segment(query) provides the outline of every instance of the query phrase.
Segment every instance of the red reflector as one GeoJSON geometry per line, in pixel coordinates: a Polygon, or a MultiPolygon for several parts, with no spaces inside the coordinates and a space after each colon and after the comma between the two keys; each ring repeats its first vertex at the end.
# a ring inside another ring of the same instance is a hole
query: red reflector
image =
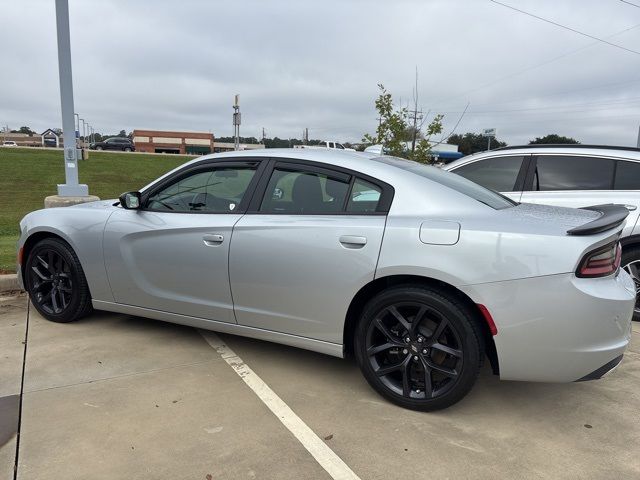
{"type": "Polygon", "coordinates": [[[487,323],[492,336],[494,336],[498,333],[497,331],[497,327],[490,313],[487,308],[483,305],[481,304],[477,304],[477,305],[481,312],[484,318],[487,323]]]}
{"type": "Polygon", "coordinates": [[[23,257],[23,248],[21,247],[18,251],[17,257],[17,261],[18,265],[22,265],[23,257]]]}

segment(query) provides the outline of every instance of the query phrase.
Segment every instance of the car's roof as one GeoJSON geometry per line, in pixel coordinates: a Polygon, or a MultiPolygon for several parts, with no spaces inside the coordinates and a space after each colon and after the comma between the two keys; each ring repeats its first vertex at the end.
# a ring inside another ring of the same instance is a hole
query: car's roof
{"type": "Polygon", "coordinates": [[[638,161],[640,161],[640,148],[619,146],[595,145],[566,144],[564,145],[529,145],[498,148],[493,150],[481,152],[466,156],[448,164],[442,168],[449,170],[466,163],[487,157],[510,155],[530,155],[534,154],[561,155],[581,155],[622,158],[638,161]]]}

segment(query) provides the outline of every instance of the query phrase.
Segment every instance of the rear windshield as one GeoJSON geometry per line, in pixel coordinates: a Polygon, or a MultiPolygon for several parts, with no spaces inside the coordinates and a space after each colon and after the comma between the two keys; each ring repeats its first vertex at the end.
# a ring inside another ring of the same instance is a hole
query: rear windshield
{"type": "Polygon", "coordinates": [[[372,159],[373,160],[388,164],[413,173],[438,183],[452,189],[488,206],[495,209],[502,209],[515,206],[516,202],[498,193],[481,186],[461,176],[433,167],[421,164],[417,162],[390,156],[385,156],[372,159]]]}

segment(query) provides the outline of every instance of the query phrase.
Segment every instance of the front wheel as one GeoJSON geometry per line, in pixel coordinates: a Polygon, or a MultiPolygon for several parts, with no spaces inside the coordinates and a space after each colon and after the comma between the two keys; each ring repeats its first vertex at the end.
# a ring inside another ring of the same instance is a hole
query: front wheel
{"type": "Polygon", "coordinates": [[[25,265],[25,282],[32,303],[38,312],[46,319],[57,322],[70,322],[78,319],[91,312],[92,308],[89,288],[83,270],[75,253],[69,245],[61,239],[53,238],[47,238],[39,242],[31,249],[25,265]]]}
{"type": "Polygon", "coordinates": [[[125,152],[130,152],[132,151],[131,148],[127,147],[125,148],[124,149],[125,152]]]}
{"type": "Polygon", "coordinates": [[[95,149],[98,150],[103,150],[103,147],[99,146],[96,146],[95,149]]]}
{"type": "Polygon", "coordinates": [[[640,296],[638,295],[640,292],[640,248],[633,248],[629,249],[623,249],[621,261],[622,268],[631,276],[634,282],[636,290],[636,301],[634,309],[633,318],[634,321],[640,321],[640,296]]]}
{"type": "Polygon", "coordinates": [[[358,363],[368,383],[381,395],[397,405],[410,409],[427,411],[445,408],[459,401],[469,392],[476,380],[484,357],[482,333],[474,318],[474,313],[456,297],[433,288],[416,285],[394,287],[382,292],[369,302],[358,325],[355,338],[355,352],[358,363]]]}

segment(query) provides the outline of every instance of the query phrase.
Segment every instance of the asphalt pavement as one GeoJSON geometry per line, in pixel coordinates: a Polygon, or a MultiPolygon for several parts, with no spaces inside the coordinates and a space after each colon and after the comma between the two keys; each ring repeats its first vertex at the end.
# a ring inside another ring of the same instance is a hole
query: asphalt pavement
{"type": "Polygon", "coordinates": [[[383,400],[365,383],[355,363],[285,346],[227,335],[216,336],[234,356],[212,346],[197,329],[118,314],[97,313],[77,323],[57,324],[44,320],[31,308],[27,314],[27,297],[0,298],[0,479],[13,478],[19,428],[18,479],[252,479],[339,479],[339,468],[331,475],[323,466],[322,455],[334,455],[356,479],[415,478],[465,479],[526,478],[557,479],[565,478],[640,479],[640,324],[634,324],[632,345],[620,367],[601,381],[567,384],[502,382],[485,367],[474,389],[462,402],[442,412],[422,413],[401,409],[383,400]],[[289,420],[273,414],[273,396],[299,421],[294,428],[289,420]],[[295,434],[300,425],[307,427],[324,453],[309,448],[309,437],[295,434]],[[245,377],[247,368],[261,383],[257,391],[245,377]]]}

